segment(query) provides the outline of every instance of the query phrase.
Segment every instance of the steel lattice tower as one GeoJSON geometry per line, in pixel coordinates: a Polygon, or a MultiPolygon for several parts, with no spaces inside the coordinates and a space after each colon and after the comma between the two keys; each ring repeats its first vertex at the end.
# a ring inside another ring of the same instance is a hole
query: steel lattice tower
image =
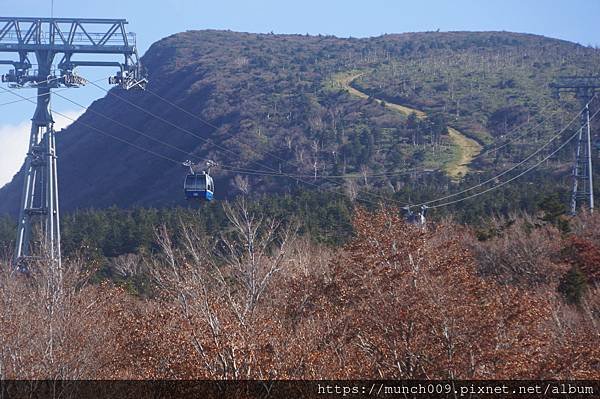
{"type": "Polygon", "coordinates": [[[575,97],[579,100],[583,108],[581,119],[573,168],[573,183],[571,197],[570,210],[572,215],[576,214],[579,206],[583,203],[587,203],[591,213],[594,209],[593,177],[592,152],[592,140],[590,120],[590,112],[589,105],[596,93],[600,92],[600,77],[568,76],[570,77],[559,77],[558,80],[550,85],[554,90],[557,97],[562,93],[574,93],[575,97]]]}
{"type": "Polygon", "coordinates": [[[80,87],[86,81],[72,72],[79,66],[107,66],[120,68],[117,75],[109,79],[109,83],[118,84],[127,89],[136,87],[143,88],[145,81],[142,77],[134,35],[125,31],[126,20],[120,19],[21,18],[0,17],[0,53],[16,53],[18,60],[0,59],[0,64],[13,66],[9,73],[2,76],[2,81],[8,83],[11,88],[37,87],[37,106],[33,117],[28,151],[24,167],[24,178],[19,215],[14,264],[18,269],[27,269],[30,260],[38,258],[49,260],[60,268],[61,256],[57,158],[53,120],[50,108],[51,89],[59,87],[80,87]],[[88,60],[78,61],[71,60],[74,55],[85,55],[98,54],[109,56],[124,55],[124,62],[88,60]],[[56,72],[53,68],[54,59],[62,54],[56,72]],[[34,54],[38,69],[34,71],[30,58],[34,54]]]}

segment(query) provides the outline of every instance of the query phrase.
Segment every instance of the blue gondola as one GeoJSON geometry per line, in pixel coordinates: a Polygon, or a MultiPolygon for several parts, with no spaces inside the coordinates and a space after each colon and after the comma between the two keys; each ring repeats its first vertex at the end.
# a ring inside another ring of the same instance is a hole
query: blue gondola
{"type": "Polygon", "coordinates": [[[187,161],[182,164],[190,169],[186,177],[184,183],[184,191],[187,199],[196,199],[210,201],[213,199],[214,191],[214,183],[212,178],[210,175],[210,167],[215,165],[215,163],[211,161],[207,162],[208,170],[198,173],[194,170],[194,166],[191,161],[187,161]]]}
{"type": "Polygon", "coordinates": [[[187,199],[202,199],[210,202],[213,198],[214,190],[214,185],[212,177],[204,172],[198,173],[191,173],[187,175],[184,183],[184,188],[185,194],[187,199]]]}
{"type": "Polygon", "coordinates": [[[428,207],[422,204],[417,212],[413,211],[410,206],[406,206],[402,208],[404,212],[404,217],[406,222],[424,228],[426,225],[426,216],[428,207]]]}

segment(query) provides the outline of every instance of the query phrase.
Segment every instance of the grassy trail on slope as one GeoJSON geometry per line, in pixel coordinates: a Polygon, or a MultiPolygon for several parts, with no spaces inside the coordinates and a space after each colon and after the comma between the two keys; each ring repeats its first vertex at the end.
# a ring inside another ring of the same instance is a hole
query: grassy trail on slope
{"type": "MultiPolygon", "coordinates": [[[[481,151],[482,147],[478,142],[468,137],[459,131],[451,127],[448,127],[448,133],[450,138],[458,149],[456,157],[445,165],[445,170],[448,175],[454,179],[458,179],[469,171],[468,165],[481,151]]],[[[341,87],[354,96],[365,99],[370,98],[367,94],[356,89],[350,84],[365,73],[360,73],[345,75],[338,75],[335,81],[341,87]]],[[[423,119],[427,116],[425,112],[399,104],[393,103],[376,98],[374,100],[379,103],[384,103],[386,108],[392,109],[406,115],[408,115],[414,112],[419,119],[423,119]]]]}

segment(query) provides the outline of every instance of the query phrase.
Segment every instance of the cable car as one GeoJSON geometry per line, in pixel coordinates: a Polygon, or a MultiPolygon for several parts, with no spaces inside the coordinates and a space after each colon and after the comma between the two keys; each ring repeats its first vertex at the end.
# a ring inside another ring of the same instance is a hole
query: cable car
{"type": "Polygon", "coordinates": [[[190,168],[184,182],[184,191],[187,199],[197,199],[209,201],[213,200],[214,190],[214,183],[213,179],[210,175],[210,167],[215,165],[215,163],[211,161],[208,162],[208,167],[207,171],[202,171],[198,174],[194,169],[194,165],[189,161],[183,162],[183,165],[190,168]]]}
{"type": "Polygon", "coordinates": [[[407,223],[415,225],[424,228],[426,225],[426,216],[428,207],[424,205],[421,205],[419,210],[416,212],[413,211],[410,206],[406,206],[402,208],[404,212],[404,217],[407,223]]]}
{"type": "Polygon", "coordinates": [[[210,202],[213,198],[214,190],[214,183],[212,177],[205,172],[203,170],[202,173],[191,173],[187,175],[184,184],[184,188],[185,194],[187,199],[202,199],[210,202]]]}

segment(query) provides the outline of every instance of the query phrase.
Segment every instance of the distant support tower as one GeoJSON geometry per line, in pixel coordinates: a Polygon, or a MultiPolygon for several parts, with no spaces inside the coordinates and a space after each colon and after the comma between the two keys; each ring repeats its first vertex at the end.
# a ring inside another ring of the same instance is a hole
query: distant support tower
{"type": "Polygon", "coordinates": [[[59,205],[56,145],[50,103],[51,89],[61,87],[78,87],[85,84],[85,80],[74,73],[74,69],[79,66],[106,66],[119,68],[117,75],[109,79],[109,83],[118,84],[127,89],[136,87],[143,88],[145,84],[138,59],[134,35],[125,31],[126,20],[118,19],[21,18],[0,17],[0,53],[15,53],[16,59],[0,59],[0,65],[13,65],[8,74],[2,75],[2,82],[6,82],[12,88],[37,88],[37,106],[33,116],[28,150],[24,167],[24,177],[13,266],[26,271],[30,260],[39,258],[50,261],[60,269],[61,262],[59,205]],[[94,54],[91,60],[73,60],[73,56],[85,57],[94,54]],[[38,69],[32,69],[31,58],[34,54],[38,69]],[[115,55],[125,56],[122,62],[112,61],[115,55]],[[63,56],[54,70],[53,65],[56,56],[63,56]],[[105,55],[112,60],[98,60],[98,55],[105,55]]]}
{"type": "Polygon", "coordinates": [[[575,97],[580,101],[584,110],[581,116],[580,128],[577,143],[575,161],[573,167],[573,183],[571,197],[570,210],[572,215],[576,214],[578,209],[583,203],[587,203],[591,213],[594,209],[593,177],[592,158],[592,144],[589,103],[593,98],[595,94],[600,92],[600,77],[592,76],[570,76],[568,77],[559,77],[558,80],[550,85],[557,97],[562,93],[574,93],[575,97]]]}

